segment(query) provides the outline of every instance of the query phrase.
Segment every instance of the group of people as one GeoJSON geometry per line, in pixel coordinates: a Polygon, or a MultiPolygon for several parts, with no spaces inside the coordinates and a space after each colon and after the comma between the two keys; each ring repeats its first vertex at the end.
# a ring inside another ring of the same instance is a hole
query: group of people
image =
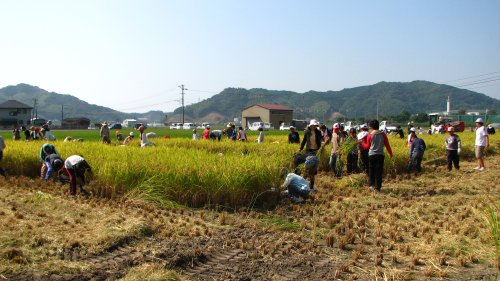
{"type": "Polygon", "coordinates": [[[54,135],[50,132],[52,123],[50,120],[44,124],[40,127],[31,126],[29,129],[24,126],[19,127],[15,125],[12,131],[12,136],[14,140],[18,141],[22,139],[21,135],[24,135],[24,140],[28,141],[39,140],[49,140],[51,141],[56,139],[54,135]]]}
{"type": "MultiPolygon", "coordinates": [[[[148,140],[148,137],[156,137],[156,134],[152,133],[145,133],[146,128],[143,124],[136,128],[139,132],[139,136],[140,142],[141,147],[154,146],[154,144],[148,140]]],[[[100,137],[102,142],[106,144],[110,144],[111,143],[109,123],[106,120],[102,125],[100,131],[100,137]]],[[[133,131],[129,132],[129,134],[124,138],[120,131],[116,131],[116,138],[119,143],[120,141],[123,146],[127,145],[134,139],[135,135],[133,131]]]]}
{"type": "MultiPolygon", "coordinates": [[[[377,192],[381,192],[385,154],[384,147],[391,159],[393,155],[387,134],[379,129],[379,120],[372,120],[366,125],[361,126],[359,133],[353,127],[346,133],[340,124],[335,123],[330,131],[324,124],[320,125],[318,121],[313,119],[304,132],[304,136],[301,143],[300,138],[294,127],[290,127],[288,138],[289,143],[300,144],[298,152],[294,158],[294,173],[282,173],[286,178],[284,183],[281,187],[285,189],[283,193],[289,195],[292,201],[298,203],[302,202],[308,198],[310,192],[314,192],[315,178],[319,164],[317,152],[331,143],[329,165],[335,178],[340,178],[342,173],[339,163],[341,153],[347,153],[347,174],[362,171],[368,175],[369,188],[377,192]],[[304,162],[305,170],[302,177],[298,175],[298,166],[304,162]],[[347,151],[341,151],[342,143],[349,143],[347,151]],[[358,168],[358,158],[362,164],[358,168]]],[[[407,145],[409,149],[409,161],[407,169],[408,174],[412,173],[419,174],[422,170],[421,164],[426,148],[425,140],[419,138],[414,127],[410,127],[408,131],[407,145]]],[[[479,117],[476,121],[475,155],[478,165],[474,170],[484,171],[484,151],[489,145],[488,131],[485,127],[483,119],[479,117]]],[[[455,132],[455,128],[451,126],[447,130],[448,135],[445,140],[447,159],[447,168],[450,172],[453,166],[459,170],[459,157],[461,150],[461,140],[455,132]]]]}
{"type": "Polygon", "coordinates": [[[70,155],[65,161],[63,160],[53,144],[47,143],[42,145],[40,152],[40,160],[42,161],[41,176],[47,182],[55,172],[59,174],[64,169],[69,178],[70,190],[70,195],[76,195],[76,189],[79,185],[81,194],[88,194],[88,192],[82,187],[89,182],[93,175],[91,167],[84,158],[78,155],[70,155]]]}
{"type": "MultiPolygon", "coordinates": [[[[227,136],[228,140],[237,141],[247,142],[248,140],[247,135],[243,127],[241,125],[236,131],[236,127],[233,123],[228,123],[226,129],[222,130],[212,130],[210,125],[205,126],[200,139],[204,140],[221,141],[223,135],[227,136]]],[[[256,141],[260,143],[264,142],[264,137],[263,128],[258,128],[259,133],[258,137],[256,141]]],[[[199,140],[200,136],[197,131],[197,129],[193,129],[192,134],[192,140],[199,140]]]]}

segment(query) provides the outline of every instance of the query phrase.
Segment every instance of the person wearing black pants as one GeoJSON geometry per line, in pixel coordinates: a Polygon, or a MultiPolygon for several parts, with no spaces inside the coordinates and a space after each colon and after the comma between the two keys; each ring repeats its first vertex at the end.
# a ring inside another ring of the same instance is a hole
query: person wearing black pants
{"type": "Polygon", "coordinates": [[[78,183],[81,193],[85,195],[89,193],[83,189],[83,185],[84,185],[90,180],[86,176],[86,172],[92,177],[92,172],[91,168],[84,158],[80,156],[76,155],[72,155],[65,160],[64,166],[69,177],[70,185],[70,195],[75,196],[76,194],[76,188],[78,183]]]}
{"type": "Polygon", "coordinates": [[[459,156],[461,148],[461,141],[458,135],[457,135],[453,132],[455,131],[453,127],[449,127],[448,130],[448,136],[445,140],[445,143],[447,155],[447,167],[448,171],[452,171],[452,163],[456,170],[459,170],[460,166],[459,165],[459,156]]]}
{"type": "Polygon", "coordinates": [[[369,122],[369,126],[372,130],[367,137],[367,141],[362,144],[363,149],[369,149],[369,178],[370,188],[379,192],[380,192],[382,184],[382,180],[384,161],[385,156],[384,151],[384,147],[386,148],[389,155],[392,159],[393,154],[386,134],[383,132],[379,131],[379,124],[378,120],[373,120],[369,122]]]}
{"type": "Polygon", "coordinates": [[[369,181],[370,187],[372,187],[379,191],[381,190],[382,182],[383,171],[384,161],[385,156],[383,155],[373,155],[369,156],[369,181]]]}

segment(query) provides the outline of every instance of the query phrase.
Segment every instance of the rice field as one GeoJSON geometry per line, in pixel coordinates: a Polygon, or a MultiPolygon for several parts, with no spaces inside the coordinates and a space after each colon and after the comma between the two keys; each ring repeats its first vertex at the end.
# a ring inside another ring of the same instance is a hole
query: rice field
{"type": "MultiPolygon", "coordinates": [[[[154,147],[140,148],[137,137],[129,146],[120,146],[116,140],[110,145],[99,143],[99,130],[67,131],[52,131],[58,140],[53,142],[63,158],[76,154],[83,156],[94,170],[95,179],[88,187],[96,194],[106,197],[124,196],[135,197],[161,204],[169,204],[174,202],[191,206],[223,206],[231,208],[261,204],[273,196],[267,196],[269,190],[280,185],[279,171],[284,167],[290,169],[292,158],[299,146],[286,143],[288,131],[273,131],[265,132],[265,143],[261,144],[252,141],[257,138],[257,133],[249,131],[249,143],[233,142],[223,138],[221,142],[191,140],[191,131],[185,130],[150,129],[158,134],[159,138],[150,140],[156,143],[154,147]],[[67,135],[76,138],[84,138],[85,142],[61,142],[67,135]]],[[[10,175],[38,176],[40,169],[39,150],[44,141],[12,141],[9,132],[2,132],[7,146],[2,164],[10,175]]],[[[405,144],[406,140],[395,136],[390,136],[390,141],[394,155],[393,160],[386,156],[385,165],[385,173],[390,177],[404,173],[408,160],[408,149],[405,144]]],[[[427,144],[427,150],[424,157],[424,170],[431,169],[437,165],[444,165],[444,135],[422,135],[427,144]]],[[[474,134],[467,132],[459,134],[462,140],[462,150],[461,161],[473,161],[473,153],[474,134]]],[[[492,136],[487,153],[498,153],[498,140],[492,136]]],[[[330,145],[319,154],[322,164],[329,157],[330,145]]],[[[320,169],[326,176],[330,173],[328,165],[322,165],[320,169]]],[[[120,130],[125,134],[129,130],[120,130]]]]}

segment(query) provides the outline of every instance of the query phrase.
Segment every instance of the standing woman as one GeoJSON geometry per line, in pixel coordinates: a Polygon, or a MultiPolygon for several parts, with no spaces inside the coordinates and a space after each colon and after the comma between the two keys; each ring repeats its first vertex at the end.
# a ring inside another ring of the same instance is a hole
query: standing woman
{"type": "Polygon", "coordinates": [[[264,141],[264,135],[263,128],[261,127],[258,128],[259,134],[257,139],[257,143],[263,143],[264,141]]]}
{"type": "Polygon", "coordinates": [[[369,157],[369,180],[370,188],[379,192],[380,192],[382,185],[382,181],[384,161],[385,156],[384,151],[384,145],[391,159],[393,156],[392,151],[386,134],[379,130],[379,120],[373,120],[369,122],[369,126],[372,131],[370,133],[367,137],[367,142],[362,144],[364,149],[369,149],[368,153],[369,157]]]}

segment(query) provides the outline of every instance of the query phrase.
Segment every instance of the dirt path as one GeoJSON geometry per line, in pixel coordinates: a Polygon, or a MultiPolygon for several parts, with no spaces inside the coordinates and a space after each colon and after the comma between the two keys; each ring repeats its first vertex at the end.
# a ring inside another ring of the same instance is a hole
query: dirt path
{"type": "Polygon", "coordinates": [[[286,199],[273,211],[255,211],[243,210],[233,213],[175,208],[164,209],[138,202],[111,201],[94,197],[70,199],[61,188],[30,179],[9,179],[0,184],[0,223],[2,227],[0,261],[0,280],[115,280],[128,277],[134,269],[150,264],[157,264],[157,271],[173,272],[174,280],[377,280],[497,280],[499,273],[495,263],[496,256],[486,220],[488,205],[499,206],[500,202],[500,156],[488,160],[490,169],[479,177],[473,171],[470,163],[463,163],[463,171],[448,173],[440,167],[428,169],[426,174],[410,180],[399,177],[385,182],[382,194],[374,194],[362,187],[363,176],[346,177],[339,181],[332,181],[329,175],[321,175],[318,180],[319,193],[304,205],[291,205],[286,199]]]}

